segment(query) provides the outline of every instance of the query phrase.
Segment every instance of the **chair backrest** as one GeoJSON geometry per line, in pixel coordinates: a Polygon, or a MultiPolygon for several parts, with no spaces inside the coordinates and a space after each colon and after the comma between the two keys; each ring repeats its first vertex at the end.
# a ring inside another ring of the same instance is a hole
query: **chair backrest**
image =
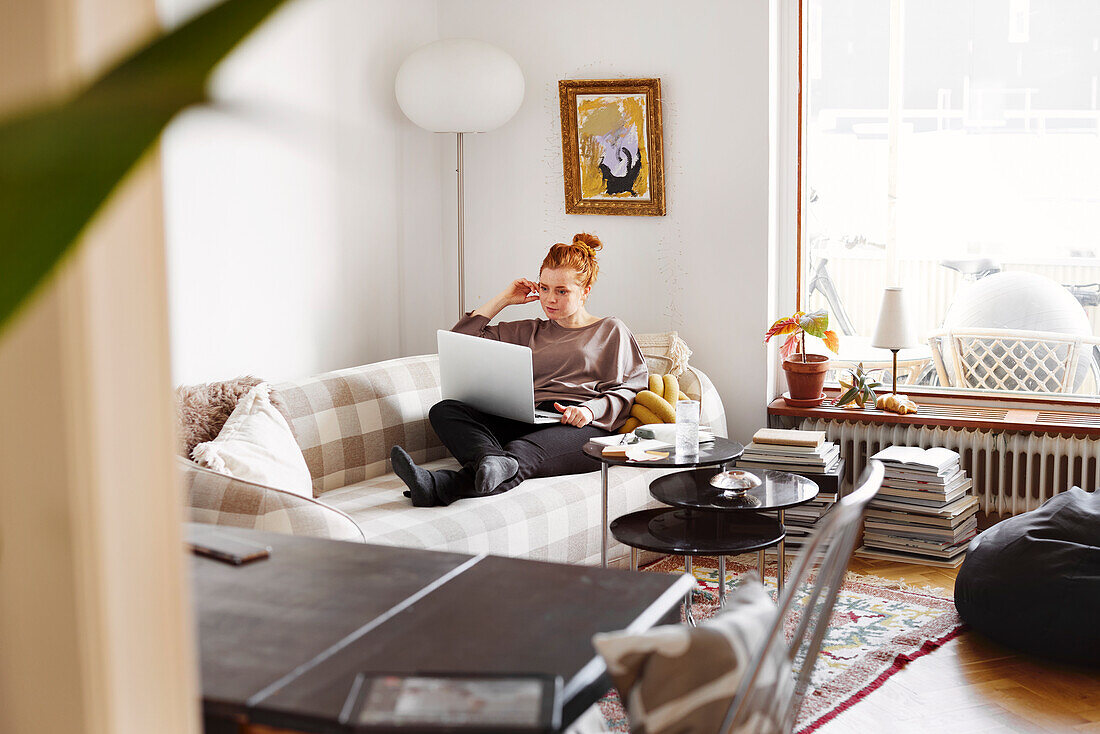
{"type": "Polygon", "coordinates": [[[840,501],[819,522],[818,528],[806,541],[791,575],[782,592],[774,625],[754,657],[728,712],[721,732],[734,732],[747,723],[760,706],[772,706],[773,720],[782,722],[781,732],[790,732],[824,639],[839,590],[842,585],[852,551],[860,532],[862,516],[868,504],[878,491],[883,480],[884,468],[880,461],[871,461],[863,474],[858,488],[840,501]],[[757,681],[768,662],[781,655],[793,666],[796,660],[801,660],[791,695],[786,701],[753,701],[757,681]],[[795,612],[801,614],[789,643],[785,632],[788,617],[795,612]],[[799,604],[803,586],[810,584],[804,603],[799,604]]]}
{"type": "Polygon", "coordinates": [[[1100,344],[1099,338],[1052,332],[1005,329],[950,329],[931,334],[929,341],[941,385],[999,390],[1058,393],[1075,391],[1081,386],[1094,364],[1094,347],[1100,344]]]}

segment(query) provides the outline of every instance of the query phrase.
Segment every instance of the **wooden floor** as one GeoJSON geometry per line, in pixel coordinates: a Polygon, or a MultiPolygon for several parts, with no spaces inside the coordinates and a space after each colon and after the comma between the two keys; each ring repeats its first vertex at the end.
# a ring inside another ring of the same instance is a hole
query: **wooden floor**
{"type": "MultiPolygon", "coordinates": [[[[1008,651],[968,631],[931,653],[910,663],[875,692],[818,730],[819,734],[901,734],[939,732],[974,734],[986,732],[1100,732],[1100,672],[1074,668],[1043,662],[1008,651]]],[[[849,570],[924,585],[953,589],[956,570],[853,558],[849,570]]]]}

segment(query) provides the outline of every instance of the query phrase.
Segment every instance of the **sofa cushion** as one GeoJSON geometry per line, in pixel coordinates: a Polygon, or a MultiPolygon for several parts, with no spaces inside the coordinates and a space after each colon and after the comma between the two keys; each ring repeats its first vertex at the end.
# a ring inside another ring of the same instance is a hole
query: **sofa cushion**
{"type": "Polygon", "coordinates": [[[678,335],[676,331],[654,333],[634,334],[635,340],[645,357],[649,371],[654,374],[668,374],[679,377],[687,367],[692,351],[688,346],[678,335]]]}
{"type": "Polygon", "coordinates": [[[243,376],[230,380],[177,387],[175,395],[176,401],[179,456],[189,457],[195,446],[215,438],[241,398],[251,389],[262,382],[261,377],[243,376]]]}
{"type": "MultiPolygon", "coordinates": [[[[406,487],[393,473],[325,493],[324,501],[345,512],[363,529],[367,542],[466,553],[483,552],[557,562],[596,564],[600,562],[601,524],[601,484],[599,472],[530,479],[510,491],[489,497],[460,500],[446,507],[416,508],[401,493],[406,487]]],[[[649,482],[674,470],[613,467],[609,470],[610,496],[608,515],[611,519],[635,510],[663,506],[649,495],[649,482]]],[[[609,538],[609,562],[629,557],[629,549],[609,538]]],[[[453,458],[424,464],[426,469],[459,468],[453,458]]]]}
{"type": "Polygon", "coordinates": [[[427,420],[429,408],[440,400],[438,355],[429,355],[391,360],[328,373],[301,380],[273,385],[272,396],[279,401],[311,474],[315,495],[386,474],[389,470],[388,457],[392,445],[402,445],[417,462],[431,461],[448,455],[427,420]]]}
{"type": "Polygon", "coordinates": [[[238,403],[216,438],[198,445],[192,450],[192,458],[200,465],[230,476],[292,492],[307,497],[312,497],[311,476],[285,418],[270,402],[268,385],[260,384],[251,389],[238,403]]]}

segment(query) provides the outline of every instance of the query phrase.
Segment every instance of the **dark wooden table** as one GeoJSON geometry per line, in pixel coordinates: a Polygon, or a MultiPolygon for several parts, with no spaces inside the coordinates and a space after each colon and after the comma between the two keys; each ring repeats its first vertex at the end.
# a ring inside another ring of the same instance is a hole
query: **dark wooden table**
{"type": "Polygon", "coordinates": [[[238,567],[195,555],[192,566],[200,646],[201,679],[207,732],[235,731],[238,724],[258,724],[306,732],[344,732],[338,721],[357,672],[475,672],[550,673],[564,678],[563,725],[568,725],[611,687],[602,662],[589,641],[595,632],[631,628],[639,630],[677,619],[679,603],[694,583],[689,577],[547,563],[483,555],[475,556],[321,540],[222,527],[217,532],[273,547],[270,558],[238,567]]]}

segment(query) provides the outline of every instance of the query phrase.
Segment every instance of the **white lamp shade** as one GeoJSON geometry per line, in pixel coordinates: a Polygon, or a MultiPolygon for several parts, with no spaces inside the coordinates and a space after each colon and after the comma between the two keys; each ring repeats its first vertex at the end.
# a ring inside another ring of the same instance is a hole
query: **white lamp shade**
{"type": "Polygon", "coordinates": [[[918,345],[915,331],[911,322],[902,287],[887,287],[884,292],[877,325],[871,343],[871,347],[889,349],[901,349],[914,347],[918,345]]]}
{"type": "Polygon", "coordinates": [[[525,86],[523,75],[518,63],[506,52],[485,42],[469,39],[448,39],[429,44],[412,53],[399,68],[395,82],[396,99],[404,114],[419,127],[435,132],[485,132],[503,125],[515,114],[523,101],[525,86]]]}

